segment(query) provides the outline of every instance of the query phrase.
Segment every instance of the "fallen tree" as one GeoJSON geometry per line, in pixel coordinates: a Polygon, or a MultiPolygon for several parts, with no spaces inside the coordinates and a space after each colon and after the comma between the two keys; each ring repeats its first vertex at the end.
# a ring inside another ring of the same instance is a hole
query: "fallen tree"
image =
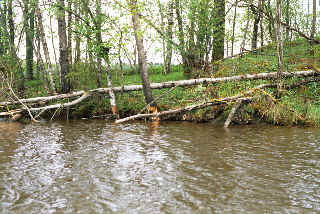
{"type": "MultiPolygon", "coordinates": [[[[151,86],[152,89],[159,89],[175,87],[180,87],[196,85],[201,84],[209,84],[222,82],[235,81],[248,80],[269,79],[273,79],[277,77],[277,72],[270,72],[272,73],[267,73],[249,74],[233,76],[229,77],[209,78],[204,78],[185,80],[164,82],[160,83],[152,83],[151,86]]],[[[66,94],[62,94],[53,96],[43,97],[30,98],[26,99],[21,99],[18,101],[14,101],[0,102],[0,106],[12,105],[17,104],[26,103],[30,103],[47,102],[61,99],[72,98],[81,96],[86,93],[89,93],[89,97],[96,93],[103,94],[107,94],[112,89],[115,93],[123,92],[138,91],[143,89],[143,85],[128,85],[126,86],[115,87],[107,88],[100,88],[94,89],[87,91],[87,92],[83,90],[66,94]]],[[[320,75],[320,72],[316,70],[306,70],[308,71],[288,72],[284,72],[283,75],[284,78],[297,77],[305,77],[316,76],[320,75]]],[[[41,110],[40,108],[36,110],[41,110]]]]}
{"type": "MultiPolygon", "coordinates": [[[[129,85],[120,87],[104,88],[93,89],[88,91],[79,91],[67,94],[64,94],[46,97],[40,97],[25,99],[19,99],[15,101],[0,102],[0,106],[19,105],[23,105],[23,107],[4,112],[0,112],[0,116],[12,116],[18,113],[27,112],[36,113],[35,118],[39,117],[45,110],[64,108],[69,107],[80,103],[88,98],[97,94],[107,94],[111,90],[116,93],[123,92],[137,91],[143,89],[142,85],[129,85]],[[43,105],[49,102],[67,98],[69,99],[74,98],[78,98],[73,101],[62,103],[47,105],[39,107],[27,107],[23,104],[30,104],[37,103],[43,105]]],[[[205,78],[186,80],[165,82],[161,83],[152,83],[151,86],[152,89],[159,89],[177,87],[189,86],[201,84],[209,84],[223,82],[234,81],[249,80],[268,79],[272,79],[277,77],[276,71],[271,73],[250,74],[227,77],[213,78],[205,78]]],[[[318,76],[320,72],[315,69],[313,70],[293,72],[287,72],[283,73],[283,78],[296,77],[307,77],[318,76]]],[[[156,115],[146,114],[135,117],[133,115],[133,119],[144,117],[157,116],[179,112],[179,110],[168,110],[170,111],[157,113],[156,115]]],[[[180,111],[185,111],[182,109],[189,109],[202,108],[212,104],[205,103],[197,107],[186,107],[181,109],[180,111]]],[[[223,98],[222,102],[228,101],[229,98],[223,98]]]]}

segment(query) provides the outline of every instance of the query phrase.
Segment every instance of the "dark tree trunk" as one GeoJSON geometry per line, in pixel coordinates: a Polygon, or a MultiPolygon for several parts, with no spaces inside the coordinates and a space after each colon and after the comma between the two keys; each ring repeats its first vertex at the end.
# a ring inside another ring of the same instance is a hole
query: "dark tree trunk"
{"type": "Polygon", "coordinates": [[[24,24],[26,35],[26,65],[27,77],[29,80],[33,80],[34,79],[33,74],[33,57],[34,53],[33,52],[34,48],[33,44],[34,36],[34,17],[35,7],[34,3],[30,3],[29,0],[25,0],[24,3],[24,24]]]}
{"type": "Polygon", "coordinates": [[[58,0],[59,7],[58,10],[59,13],[57,18],[58,20],[58,26],[59,46],[59,50],[60,54],[59,61],[60,65],[61,85],[61,89],[62,93],[68,93],[71,89],[69,80],[68,80],[67,76],[69,72],[69,62],[68,51],[67,34],[66,30],[65,13],[65,8],[64,10],[65,5],[64,0],[58,0]]]}
{"type": "MultiPolygon", "coordinates": [[[[261,12],[252,5],[251,6],[252,14],[253,12],[254,16],[253,31],[252,40],[251,48],[252,50],[257,49],[258,34],[259,24],[261,17],[261,12]]],[[[258,8],[260,8],[260,2],[259,0],[259,4],[258,8]]]]}
{"type": "Polygon", "coordinates": [[[16,58],[15,46],[14,42],[15,36],[15,29],[13,15],[13,4],[12,6],[13,0],[8,0],[8,16],[9,34],[9,43],[11,55],[14,58],[16,58]]]}
{"type": "Polygon", "coordinates": [[[212,53],[212,60],[213,62],[224,58],[224,48],[225,28],[225,0],[214,0],[214,6],[215,16],[216,16],[214,20],[216,21],[215,25],[217,29],[215,30],[213,35],[214,39],[212,53]]]}

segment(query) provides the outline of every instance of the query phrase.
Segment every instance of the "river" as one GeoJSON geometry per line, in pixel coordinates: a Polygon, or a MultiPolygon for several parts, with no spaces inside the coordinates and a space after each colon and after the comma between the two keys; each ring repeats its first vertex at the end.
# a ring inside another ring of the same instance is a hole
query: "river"
{"type": "Polygon", "coordinates": [[[101,120],[77,120],[66,122],[48,122],[24,125],[17,123],[0,122],[0,214],[19,213],[23,214],[78,213],[133,213],[142,214],[171,213],[175,214],[182,213],[245,213],[282,213],[320,213],[320,129],[312,128],[291,128],[260,125],[237,127],[226,129],[210,124],[201,124],[182,122],[162,122],[158,124],[135,122],[117,125],[101,120]]]}

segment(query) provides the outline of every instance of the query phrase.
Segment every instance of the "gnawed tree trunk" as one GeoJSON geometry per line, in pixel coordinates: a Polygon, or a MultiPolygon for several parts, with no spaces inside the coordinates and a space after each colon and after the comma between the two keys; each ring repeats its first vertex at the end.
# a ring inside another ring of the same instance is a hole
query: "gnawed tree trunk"
{"type": "MultiPolygon", "coordinates": [[[[120,118],[119,117],[118,107],[116,101],[116,96],[114,91],[113,90],[109,90],[110,102],[112,113],[116,118],[120,118]]],[[[107,72],[106,70],[107,78],[107,86],[110,88],[112,88],[112,82],[111,73],[111,69],[109,57],[106,60],[107,72]]]]}
{"type": "Polygon", "coordinates": [[[130,0],[131,5],[132,20],[134,32],[136,43],[138,55],[139,67],[141,76],[143,83],[143,90],[146,103],[151,106],[150,110],[153,111],[157,111],[157,105],[153,98],[149,80],[147,64],[146,53],[144,47],[143,40],[143,36],[141,30],[139,17],[138,10],[137,0],[130,0]]]}

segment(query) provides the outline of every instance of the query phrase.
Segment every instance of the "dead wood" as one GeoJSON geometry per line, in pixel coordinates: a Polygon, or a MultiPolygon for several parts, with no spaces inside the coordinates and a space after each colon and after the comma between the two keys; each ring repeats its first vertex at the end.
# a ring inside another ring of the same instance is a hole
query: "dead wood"
{"type": "MultiPolygon", "coordinates": [[[[272,73],[267,73],[249,74],[233,76],[229,77],[209,78],[192,79],[188,80],[172,81],[160,83],[151,83],[151,89],[159,89],[175,87],[179,87],[196,85],[201,84],[206,84],[233,81],[249,80],[266,79],[272,79],[277,77],[277,72],[270,72],[272,73]]],[[[20,99],[19,101],[15,101],[11,102],[10,101],[4,102],[0,102],[0,106],[12,105],[16,104],[27,103],[31,103],[46,102],[63,99],[69,98],[73,98],[81,96],[87,92],[83,91],[72,92],[74,93],[55,95],[57,96],[40,97],[24,99],[20,99]]],[[[138,91],[143,89],[143,85],[128,85],[120,87],[100,88],[94,89],[88,91],[90,97],[95,93],[104,94],[108,94],[111,89],[116,93],[123,92],[138,91]]],[[[316,70],[306,70],[308,71],[288,72],[284,72],[283,75],[284,78],[295,77],[305,77],[316,76],[320,74],[320,72],[316,70]]]]}
{"type": "Polygon", "coordinates": [[[237,101],[232,108],[231,112],[229,114],[227,119],[224,124],[224,127],[227,128],[228,128],[230,124],[232,121],[234,115],[241,105],[243,101],[242,99],[238,99],[237,101]]]}

